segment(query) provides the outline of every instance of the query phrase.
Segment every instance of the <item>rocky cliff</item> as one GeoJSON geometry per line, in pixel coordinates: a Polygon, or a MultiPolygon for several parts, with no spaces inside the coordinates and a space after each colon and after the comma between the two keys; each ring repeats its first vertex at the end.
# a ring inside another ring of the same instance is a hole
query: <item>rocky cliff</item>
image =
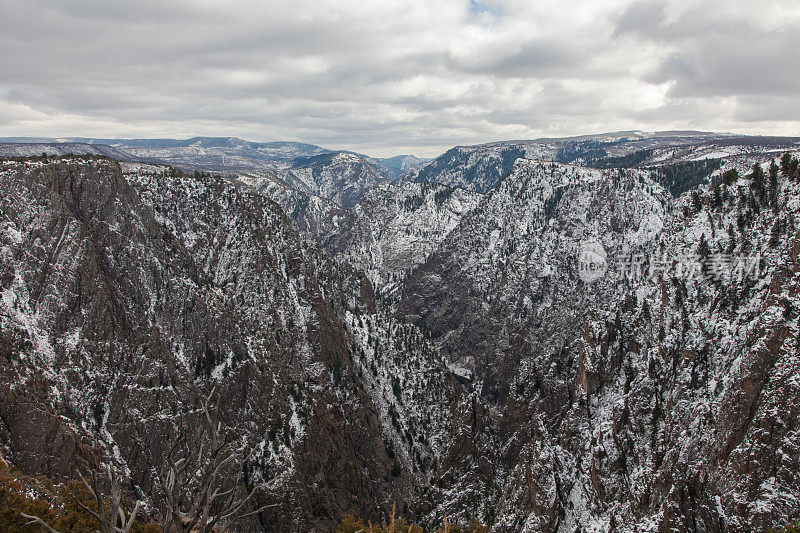
{"type": "MultiPolygon", "coordinates": [[[[277,205],[257,194],[245,192],[225,180],[206,175],[190,177],[174,171],[134,166],[125,171],[117,163],[103,158],[5,163],[2,168],[2,303],[0,327],[3,375],[0,403],[4,456],[22,469],[61,478],[74,476],[74,467],[109,457],[130,475],[133,490],[157,513],[158,495],[153,492],[153,477],[178,413],[197,408],[199,399],[213,386],[221,393],[220,408],[239,447],[257,449],[247,466],[254,482],[264,484],[256,502],[279,504],[257,516],[261,528],[290,531],[315,524],[326,530],[346,511],[373,517],[392,500],[408,504],[419,490],[417,465],[435,462],[435,452],[398,436],[409,427],[385,427],[386,387],[363,378],[367,358],[383,355],[376,340],[393,346],[394,357],[415,368],[425,352],[425,364],[403,380],[401,392],[450,375],[431,349],[421,350],[425,340],[410,342],[414,332],[375,328],[367,334],[357,322],[377,320],[370,286],[360,275],[334,267],[312,242],[297,232],[277,205]]],[[[416,402],[447,411],[448,402],[424,396],[416,402]]],[[[435,386],[441,395],[458,395],[455,381],[435,386]]],[[[437,434],[444,414],[428,422],[426,431],[437,434]]]]}
{"type": "Polygon", "coordinates": [[[378,521],[395,501],[402,513],[424,523],[478,517],[500,531],[761,531],[800,516],[798,379],[800,179],[796,158],[780,156],[793,140],[670,137],[666,140],[643,137],[553,144],[554,157],[573,164],[514,157],[504,178],[486,174],[482,193],[435,183],[367,184],[344,205],[319,196],[345,185],[310,172],[307,184],[273,176],[269,185],[89,156],[5,161],[0,168],[0,365],[6,378],[0,386],[0,439],[3,457],[25,471],[63,478],[106,457],[130,476],[132,491],[158,513],[153,477],[178,413],[197,409],[199,399],[216,386],[229,433],[241,449],[256,449],[245,470],[262,487],[255,504],[277,504],[254,519],[249,528],[281,531],[330,530],[347,511],[378,521]]]}

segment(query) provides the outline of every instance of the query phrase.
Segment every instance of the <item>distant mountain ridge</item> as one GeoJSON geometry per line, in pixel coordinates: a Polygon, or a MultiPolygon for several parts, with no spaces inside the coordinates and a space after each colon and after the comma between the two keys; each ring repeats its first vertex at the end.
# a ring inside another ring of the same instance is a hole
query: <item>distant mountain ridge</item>
{"type": "Polygon", "coordinates": [[[79,142],[49,143],[44,142],[20,142],[0,143],[0,156],[5,157],[18,157],[20,158],[38,156],[44,154],[51,156],[61,156],[69,154],[90,155],[101,155],[113,158],[122,161],[132,161],[133,157],[130,153],[108,145],[83,143],[79,142]]]}
{"type": "Polygon", "coordinates": [[[699,132],[618,132],[604,134],[573,137],[510,141],[501,141],[469,146],[456,146],[437,157],[409,170],[399,177],[399,181],[437,182],[450,186],[464,188],[484,194],[494,188],[511,170],[517,158],[536,159],[593,166],[633,166],[657,165],[664,161],[671,163],[708,157],[723,157],[736,154],[777,152],[795,149],[800,146],[800,137],[765,137],[699,132]],[[634,154],[642,155],[638,161],[620,160],[634,154]],[[680,158],[669,150],[684,151],[680,158]]]}
{"type": "Polygon", "coordinates": [[[45,153],[49,155],[83,154],[104,155],[122,161],[167,165],[189,170],[210,171],[231,174],[248,173],[255,182],[275,179],[279,182],[309,194],[316,194],[329,201],[348,206],[353,205],[371,188],[394,179],[404,172],[424,161],[411,155],[404,155],[387,158],[374,158],[348,151],[336,151],[310,144],[294,142],[253,142],[234,137],[194,137],[182,140],[173,139],[34,138],[13,137],[0,139],[0,156],[13,157],[28,157],[45,153]]]}
{"type": "MultiPolygon", "coordinates": [[[[218,137],[196,136],[185,139],[157,138],[136,138],[132,139],[77,137],[0,137],[0,144],[30,144],[103,145],[127,151],[133,156],[146,154],[145,150],[191,148],[209,148],[233,150],[257,154],[265,161],[289,161],[301,157],[307,157],[338,151],[308,143],[289,141],[276,141],[264,142],[250,141],[235,137],[218,137]]],[[[379,157],[371,157],[359,154],[369,159],[373,164],[400,172],[429,160],[406,154],[383,158],[379,157]]]]}

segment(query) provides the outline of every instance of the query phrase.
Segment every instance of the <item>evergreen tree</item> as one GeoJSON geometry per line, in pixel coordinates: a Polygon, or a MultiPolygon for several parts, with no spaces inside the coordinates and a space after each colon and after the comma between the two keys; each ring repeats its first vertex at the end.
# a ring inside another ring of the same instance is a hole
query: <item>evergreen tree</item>
{"type": "Polygon", "coordinates": [[[729,169],[723,173],[722,180],[723,178],[723,183],[727,186],[734,184],[739,179],[739,175],[736,169],[729,169]]]}
{"type": "Polygon", "coordinates": [[[698,254],[704,261],[707,260],[710,254],[710,248],[705,236],[704,232],[700,237],[700,241],[698,247],[698,254]]]}
{"type": "Polygon", "coordinates": [[[787,152],[783,154],[781,158],[780,169],[783,176],[787,179],[798,180],[798,165],[799,167],[798,159],[787,152]]]}
{"type": "Polygon", "coordinates": [[[778,172],[779,174],[779,168],[774,159],[771,162],[770,166],[769,173],[770,180],[775,180],[777,183],[778,172]]]}
{"type": "Polygon", "coordinates": [[[769,243],[770,246],[773,247],[777,245],[780,239],[781,229],[780,219],[776,219],[773,225],[771,232],[769,243]]]}
{"type": "Polygon", "coordinates": [[[769,173],[769,193],[768,195],[770,206],[772,206],[773,210],[777,212],[778,204],[777,198],[778,190],[778,177],[779,169],[777,165],[774,160],[771,163],[769,173]]]}
{"type": "Polygon", "coordinates": [[[729,224],[728,229],[728,236],[729,240],[727,250],[728,253],[732,253],[735,248],[736,242],[736,236],[734,228],[732,224],[729,224]]]}
{"type": "Polygon", "coordinates": [[[692,200],[694,211],[699,212],[702,207],[702,200],[698,192],[696,191],[695,190],[692,194],[692,200]]]}
{"type": "Polygon", "coordinates": [[[765,192],[765,174],[759,163],[755,163],[752,168],[752,172],[750,176],[752,181],[751,188],[759,200],[763,203],[765,192]]]}
{"type": "Polygon", "coordinates": [[[716,209],[721,209],[723,204],[723,200],[721,190],[719,185],[716,185],[713,190],[713,204],[716,209]]]}
{"type": "Polygon", "coordinates": [[[785,152],[781,158],[780,167],[782,173],[784,177],[788,179],[793,175],[790,169],[791,164],[792,156],[789,152],[785,152]]]}

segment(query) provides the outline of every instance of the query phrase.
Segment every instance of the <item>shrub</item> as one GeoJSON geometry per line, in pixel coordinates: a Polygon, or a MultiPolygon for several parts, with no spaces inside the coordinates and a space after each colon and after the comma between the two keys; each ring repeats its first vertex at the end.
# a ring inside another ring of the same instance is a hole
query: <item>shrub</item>
{"type": "MultiPolygon", "coordinates": [[[[390,515],[388,524],[377,525],[349,514],[344,516],[340,525],[335,532],[338,533],[426,533],[425,529],[413,523],[409,523],[406,519],[402,517],[396,520],[390,515]]],[[[490,529],[473,518],[468,524],[451,524],[446,520],[440,525],[426,531],[432,533],[488,533],[490,529]]]]}
{"type": "MultiPolygon", "coordinates": [[[[95,511],[95,504],[83,485],[78,481],[71,481],[58,485],[44,476],[34,477],[26,476],[16,469],[10,468],[0,461],[0,531],[8,533],[30,533],[38,528],[26,525],[29,521],[22,517],[20,513],[37,516],[59,532],[83,532],[96,530],[98,525],[96,520],[76,503],[75,499],[95,511]]],[[[154,524],[146,524],[136,523],[131,530],[140,533],[155,533],[161,530],[154,524]]]]}

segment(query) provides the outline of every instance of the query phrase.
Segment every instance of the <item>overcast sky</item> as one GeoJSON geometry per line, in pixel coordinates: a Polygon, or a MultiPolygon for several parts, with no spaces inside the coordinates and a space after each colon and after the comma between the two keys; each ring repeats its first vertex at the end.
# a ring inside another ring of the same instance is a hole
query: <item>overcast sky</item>
{"type": "Polygon", "coordinates": [[[377,155],[410,153],[429,157],[458,144],[627,130],[691,129],[800,136],[800,1],[591,0],[383,1],[361,0],[223,1],[4,0],[0,20],[0,136],[184,137],[198,135],[237,136],[253,140],[294,140],[377,155]]]}

